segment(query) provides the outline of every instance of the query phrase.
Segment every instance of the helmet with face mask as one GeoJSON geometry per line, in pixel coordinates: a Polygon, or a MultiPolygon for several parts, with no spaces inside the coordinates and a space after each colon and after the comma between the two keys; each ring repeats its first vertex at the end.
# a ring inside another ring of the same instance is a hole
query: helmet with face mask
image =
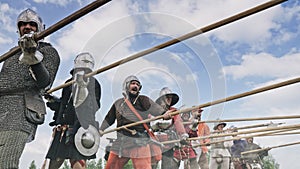
{"type": "Polygon", "coordinates": [[[44,31],[44,26],[43,22],[41,18],[36,12],[31,9],[27,8],[29,9],[27,9],[20,13],[18,17],[17,18],[17,26],[20,37],[21,36],[19,28],[20,28],[21,24],[21,22],[33,22],[37,24],[37,32],[41,32],[44,31]]]}
{"type": "Polygon", "coordinates": [[[95,62],[93,57],[90,53],[86,52],[82,53],[79,53],[81,54],[77,55],[74,61],[74,69],[79,68],[86,68],[90,70],[91,71],[93,70],[95,62]]]}
{"type": "Polygon", "coordinates": [[[142,86],[139,80],[136,76],[132,75],[129,76],[124,80],[123,85],[123,93],[129,94],[129,87],[131,82],[134,81],[138,82],[140,85],[139,92],[141,90],[142,86]]]}

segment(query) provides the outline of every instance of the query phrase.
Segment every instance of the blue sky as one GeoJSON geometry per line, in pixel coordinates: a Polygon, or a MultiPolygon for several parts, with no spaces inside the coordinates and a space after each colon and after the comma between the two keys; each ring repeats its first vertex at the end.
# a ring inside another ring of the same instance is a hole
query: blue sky
{"type": "MultiPolygon", "coordinates": [[[[169,87],[180,96],[180,100],[176,107],[197,105],[251,90],[257,88],[297,77],[300,75],[299,65],[300,61],[300,1],[289,1],[251,16],[156,52],[96,75],[102,86],[101,108],[97,114],[97,119],[101,122],[113,101],[121,96],[121,85],[125,77],[131,74],[137,75],[141,80],[143,86],[142,93],[149,96],[155,100],[160,89],[165,86],[169,87]]],[[[61,57],[61,65],[53,87],[60,85],[67,79],[75,56],[82,51],[87,51],[92,53],[96,61],[96,69],[106,66],[116,61],[174,38],[203,27],[267,1],[263,0],[242,0],[238,1],[232,0],[190,0],[186,1],[174,0],[145,1],[119,0],[111,2],[47,37],[45,41],[51,42],[58,51],[61,57]]],[[[289,86],[214,106],[205,108],[203,117],[205,120],[237,118],[295,115],[299,112],[300,106],[297,102],[300,98],[299,92],[300,84],[289,86]]],[[[18,35],[15,21],[18,14],[26,8],[32,8],[40,14],[44,21],[46,28],[54,24],[92,1],[66,0],[21,0],[17,1],[1,0],[0,5],[0,54],[4,53],[17,44],[18,35]]],[[[51,129],[47,124],[52,118],[52,112],[48,111],[46,123],[39,127],[37,136],[35,141],[27,145],[20,162],[20,169],[27,168],[31,161],[35,160],[37,165],[41,166],[51,139],[51,129]]],[[[270,152],[283,169],[300,168],[294,151],[299,145],[271,150],[270,152]]],[[[264,147],[272,146],[297,141],[295,136],[259,138],[254,140],[264,147]]],[[[104,146],[107,142],[102,138],[98,157],[102,156],[104,146]]],[[[233,125],[238,126],[263,122],[231,123],[227,126],[233,125]]],[[[288,124],[295,124],[298,120],[280,120],[288,124]]],[[[56,91],[55,95],[60,96],[60,91],[56,91]]]]}

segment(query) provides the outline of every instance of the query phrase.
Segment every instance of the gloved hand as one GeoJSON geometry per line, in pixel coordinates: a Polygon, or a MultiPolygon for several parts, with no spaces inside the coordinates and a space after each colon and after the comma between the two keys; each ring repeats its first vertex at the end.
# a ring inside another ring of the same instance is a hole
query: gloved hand
{"type": "Polygon", "coordinates": [[[78,71],[80,72],[76,72],[74,76],[75,83],[79,86],[81,87],[85,87],[87,86],[89,82],[89,78],[86,78],[85,76],[85,72],[83,71],[78,71]]]}
{"type": "Polygon", "coordinates": [[[99,130],[100,137],[102,137],[104,135],[104,131],[103,130],[99,130]]]}
{"type": "Polygon", "coordinates": [[[52,127],[57,125],[56,121],[53,121],[49,123],[49,127],[50,125],[52,127]]]}
{"type": "Polygon", "coordinates": [[[55,111],[58,111],[59,109],[61,100],[55,96],[49,94],[45,94],[44,97],[44,98],[48,100],[47,104],[46,102],[47,108],[48,106],[51,110],[55,111]]]}
{"type": "Polygon", "coordinates": [[[163,119],[166,120],[168,120],[172,118],[172,116],[173,115],[169,114],[173,112],[177,110],[176,109],[172,109],[167,111],[163,114],[163,119]]]}
{"type": "Polygon", "coordinates": [[[188,145],[189,143],[187,139],[189,138],[189,136],[186,132],[185,134],[182,134],[180,138],[182,138],[180,140],[180,144],[184,145],[188,145]]]}
{"type": "Polygon", "coordinates": [[[37,50],[38,44],[34,39],[34,32],[30,32],[29,34],[25,34],[20,38],[19,39],[18,44],[22,51],[22,53],[20,57],[19,56],[19,61],[25,64],[29,65],[33,65],[38,63],[42,61],[43,59],[43,55],[37,50]]]}

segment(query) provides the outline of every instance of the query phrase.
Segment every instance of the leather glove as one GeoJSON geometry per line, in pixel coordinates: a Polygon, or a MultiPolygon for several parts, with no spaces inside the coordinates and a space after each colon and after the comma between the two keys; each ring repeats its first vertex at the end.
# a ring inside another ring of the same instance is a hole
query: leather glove
{"type": "Polygon", "coordinates": [[[181,135],[180,144],[184,145],[188,145],[189,143],[187,139],[189,138],[189,135],[186,133],[181,135]]]}
{"type": "Polygon", "coordinates": [[[57,125],[56,121],[53,121],[49,123],[49,127],[50,125],[52,127],[57,125]]]}
{"type": "Polygon", "coordinates": [[[27,65],[33,65],[38,63],[42,61],[43,59],[43,55],[37,50],[38,44],[34,39],[34,33],[33,31],[28,34],[24,34],[21,38],[19,38],[18,44],[21,49],[22,53],[20,57],[19,56],[19,61],[27,65]]]}
{"type": "Polygon", "coordinates": [[[55,96],[49,94],[45,94],[44,97],[44,98],[48,100],[47,104],[46,102],[47,108],[48,106],[51,110],[55,111],[58,111],[59,109],[61,100],[55,96]]]}

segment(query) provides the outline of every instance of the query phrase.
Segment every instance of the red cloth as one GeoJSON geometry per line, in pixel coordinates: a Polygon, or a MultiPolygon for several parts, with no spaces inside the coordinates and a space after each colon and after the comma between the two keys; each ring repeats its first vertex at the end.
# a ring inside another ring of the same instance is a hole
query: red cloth
{"type": "Polygon", "coordinates": [[[191,158],[196,158],[197,156],[195,152],[194,151],[191,146],[186,146],[182,147],[180,149],[176,149],[174,152],[174,156],[177,160],[181,160],[191,158]]]}
{"type": "Polygon", "coordinates": [[[180,115],[178,114],[174,116],[173,115],[173,120],[175,129],[178,135],[180,136],[185,133],[186,133],[185,128],[184,128],[182,120],[180,115]]]}
{"type": "Polygon", "coordinates": [[[131,158],[133,166],[136,169],[151,169],[151,155],[149,146],[144,146],[142,147],[138,147],[130,149],[123,150],[123,153],[121,157],[119,157],[117,153],[113,151],[111,151],[107,162],[105,168],[106,169],[119,169],[124,168],[124,166],[131,158]]]}
{"type": "MultiPolygon", "coordinates": [[[[198,128],[198,135],[199,137],[203,136],[207,136],[210,135],[210,130],[207,124],[205,123],[199,123],[198,128]]],[[[210,139],[208,138],[206,139],[200,139],[200,142],[201,144],[210,142],[210,139]]],[[[203,153],[207,153],[208,151],[208,150],[207,146],[201,146],[202,151],[203,153]]]]}
{"type": "MultiPolygon", "coordinates": [[[[184,145],[178,149],[177,148],[174,152],[174,156],[177,160],[181,160],[191,158],[196,158],[197,156],[194,150],[193,149],[191,144],[187,145],[184,145]]],[[[197,136],[197,131],[194,131],[191,129],[189,124],[185,125],[184,124],[184,128],[186,132],[186,134],[187,132],[190,138],[193,137],[197,137],[198,135],[197,136]]]]}

